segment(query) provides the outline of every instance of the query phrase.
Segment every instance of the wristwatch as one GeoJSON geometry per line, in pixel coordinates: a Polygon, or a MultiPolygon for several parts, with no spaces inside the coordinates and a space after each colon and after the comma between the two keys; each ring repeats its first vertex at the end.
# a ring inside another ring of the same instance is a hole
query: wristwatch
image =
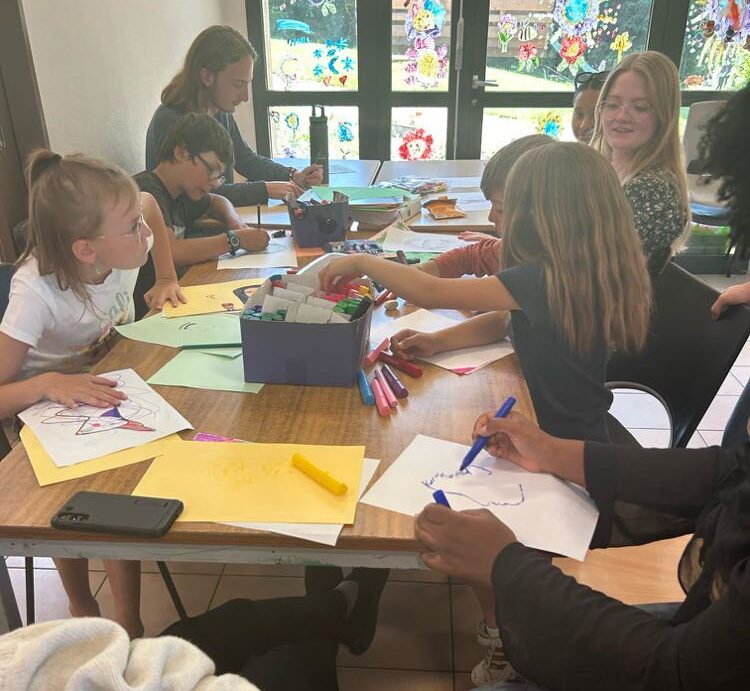
{"type": "Polygon", "coordinates": [[[296,168],[292,167],[288,167],[289,175],[289,181],[294,182],[294,176],[296,172],[298,172],[296,168]]]}
{"type": "Polygon", "coordinates": [[[229,245],[229,251],[232,256],[236,255],[237,251],[240,247],[240,240],[236,233],[232,230],[227,230],[226,233],[229,245]]]}

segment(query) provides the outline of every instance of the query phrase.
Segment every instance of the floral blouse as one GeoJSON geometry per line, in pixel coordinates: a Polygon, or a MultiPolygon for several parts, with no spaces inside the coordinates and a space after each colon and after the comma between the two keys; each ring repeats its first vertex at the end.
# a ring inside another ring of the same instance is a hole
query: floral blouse
{"type": "Polygon", "coordinates": [[[674,172],[664,168],[652,168],[643,172],[626,182],[623,189],[633,209],[635,228],[640,238],[650,273],[653,278],[661,272],[671,253],[671,246],[681,235],[687,222],[687,209],[683,208],[679,186],[674,172]]]}

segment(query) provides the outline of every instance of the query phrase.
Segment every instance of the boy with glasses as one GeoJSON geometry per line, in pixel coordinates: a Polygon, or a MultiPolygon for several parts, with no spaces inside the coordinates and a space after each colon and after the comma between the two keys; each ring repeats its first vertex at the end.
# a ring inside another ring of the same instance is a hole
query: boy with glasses
{"type": "Polygon", "coordinates": [[[223,183],[225,170],[233,166],[233,150],[230,136],[214,119],[205,114],[189,113],[181,118],[168,133],[159,152],[157,165],[154,170],[141,172],[134,178],[140,189],[153,195],[158,203],[163,219],[146,218],[147,223],[159,226],[160,221],[172,230],[172,253],[177,267],[183,267],[212,259],[227,252],[235,253],[239,248],[251,252],[263,250],[267,246],[269,238],[265,231],[247,226],[227,199],[211,192],[223,183]],[[213,218],[220,222],[225,232],[203,237],[191,237],[196,221],[203,218],[213,218]]]}

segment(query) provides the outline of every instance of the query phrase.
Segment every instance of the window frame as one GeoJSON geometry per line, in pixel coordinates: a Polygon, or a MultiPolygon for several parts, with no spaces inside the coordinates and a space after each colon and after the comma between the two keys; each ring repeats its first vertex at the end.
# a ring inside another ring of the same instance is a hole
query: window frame
{"type": "MultiPolygon", "coordinates": [[[[520,92],[473,90],[472,75],[485,80],[487,42],[466,40],[469,35],[485,35],[490,13],[490,0],[452,0],[449,84],[446,92],[394,92],[391,88],[391,70],[378,67],[391,64],[392,0],[357,0],[358,91],[272,91],[268,87],[262,49],[252,84],[256,145],[259,153],[270,156],[271,143],[268,111],[275,106],[351,106],[359,108],[359,159],[390,160],[391,109],[395,107],[447,107],[446,159],[476,159],[480,157],[483,114],[485,108],[566,108],[572,106],[572,93],[558,91],[520,92]],[[460,18],[463,18],[463,41],[459,40],[460,18]],[[455,132],[456,121],[463,126],[455,132]]],[[[689,3],[684,0],[653,0],[647,44],[647,50],[658,50],[672,59],[679,68],[687,25],[689,3]]],[[[261,50],[264,46],[265,19],[262,0],[245,0],[249,40],[261,50]]],[[[733,92],[682,90],[682,106],[706,100],[726,100],[733,92]]]]}

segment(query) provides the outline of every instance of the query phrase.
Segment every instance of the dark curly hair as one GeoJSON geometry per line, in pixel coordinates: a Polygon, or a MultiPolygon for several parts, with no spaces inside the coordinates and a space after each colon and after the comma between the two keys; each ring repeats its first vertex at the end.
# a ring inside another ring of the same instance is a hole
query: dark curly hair
{"type": "Polygon", "coordinates": [[[734,95],[718,113],[707,124],[705,133],[699,144],[699,157],[704,171],[716,178],[721,178],[722,182],[718,194],[721,201],[728,202],[730,209],[730,223],[734,238],[744,238],[746,244],[750,244],[750,125],[750,83],[734,95]]]}

